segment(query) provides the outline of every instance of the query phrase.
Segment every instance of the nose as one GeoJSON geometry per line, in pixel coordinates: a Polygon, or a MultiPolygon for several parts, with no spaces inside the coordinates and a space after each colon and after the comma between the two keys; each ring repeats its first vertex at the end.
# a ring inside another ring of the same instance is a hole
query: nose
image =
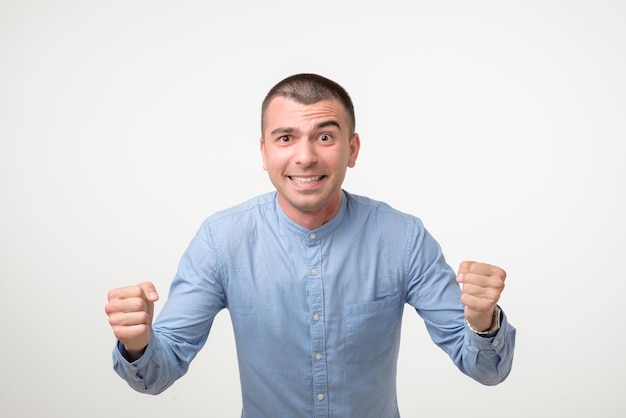
{"type": "Polygon", "coordinates": [[[311,141],[303,140],[298,142],[296,150],[295,160],[296,164],[307,167],[312,165],[317,162],[317,156],[315,148],[315,144],[311,141]]]}

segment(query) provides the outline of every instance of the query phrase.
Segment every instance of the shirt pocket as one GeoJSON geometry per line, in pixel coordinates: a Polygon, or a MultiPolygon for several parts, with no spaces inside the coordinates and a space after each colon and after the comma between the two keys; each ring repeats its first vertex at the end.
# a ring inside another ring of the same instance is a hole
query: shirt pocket
{"type": "Polygon", "coordinates": [[[348,363],[369,362],[386,351],[394,347],[401,322],[401,295],[397,294],[382,299],[363,303],[351,304],[346,306],[345,340],[345,361],[348,363]]]}

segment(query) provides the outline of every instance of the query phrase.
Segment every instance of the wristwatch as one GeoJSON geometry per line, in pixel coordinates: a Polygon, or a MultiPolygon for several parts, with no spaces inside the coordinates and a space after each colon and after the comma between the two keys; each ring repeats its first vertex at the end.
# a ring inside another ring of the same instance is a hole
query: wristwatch
{"type": "Polygon", "coordinates": [[[466,319],[466,323],[470,330],[481,337],[488,338],[495,336],[500,328],[501,322],[501,318],[502,312],[500,306],[496,305],[493,316],[492,324],[489,330],[483,331],[478,331],[472,327],[470,323],[466,319]]]}

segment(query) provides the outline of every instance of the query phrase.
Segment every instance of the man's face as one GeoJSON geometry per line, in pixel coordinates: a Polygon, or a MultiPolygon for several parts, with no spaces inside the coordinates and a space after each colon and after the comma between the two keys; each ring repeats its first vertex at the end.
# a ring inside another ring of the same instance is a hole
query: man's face
{"type": "Polygon", "coordinates": [[[260,146],[263,159],[263,166],[277,190],[280,206],[290,218],[304,226],[311,228],[319,226],[334,216],[339,209],[341,202],[341,187],[348,167],[354,167],[360,146],[359,136],[350,132],[348,116],[339,100],[326,100],[310,105],[304,105],[286,97],[275,97],[265,111],[263,135],[260,146]]]}

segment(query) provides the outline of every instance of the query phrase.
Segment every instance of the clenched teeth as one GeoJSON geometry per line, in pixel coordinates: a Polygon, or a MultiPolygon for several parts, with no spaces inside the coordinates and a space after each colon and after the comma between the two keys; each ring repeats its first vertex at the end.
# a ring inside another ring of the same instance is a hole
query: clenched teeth
{"type": "Polygon", "coordinates": [[[318,181],[323,177],[321,176],[317,176],[313,177],[290,177],[290,179],[298,183],[312,183],[318,181]]]}

